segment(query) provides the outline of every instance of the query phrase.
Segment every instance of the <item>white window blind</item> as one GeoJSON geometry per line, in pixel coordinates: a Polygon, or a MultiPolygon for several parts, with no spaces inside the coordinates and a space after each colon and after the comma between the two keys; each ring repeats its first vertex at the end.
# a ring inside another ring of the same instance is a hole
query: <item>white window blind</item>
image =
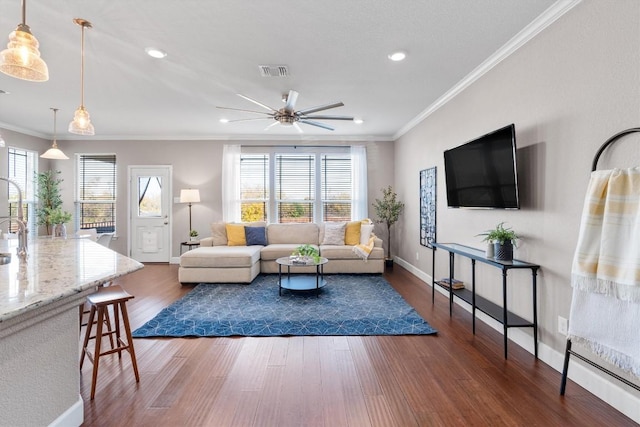
{"type": "Polygon", "coordinates": [[[322,173],[321,177],[322,181],[321,189],[322,193],[322,221],[351,221],[351,203],[352,199],[351,188],[351,156],[348,155],[322,154],[322,173]]]}
{"type": "Polygon", "coordinates": [[[315,167],[315,154],[277,154],[275,161],[275,186],[278,222],[284,223],[289,222],[314,222],[314,207],[316,190],[315,167]]]}
{"type": "Polygon", "coordinates": [[[78,187],[77,216],[80,229],[96,228],[98,233],[115,232],[116,206],[116,156],[112,154],[81,154],[77,156],[78,162],[78,187]]]}

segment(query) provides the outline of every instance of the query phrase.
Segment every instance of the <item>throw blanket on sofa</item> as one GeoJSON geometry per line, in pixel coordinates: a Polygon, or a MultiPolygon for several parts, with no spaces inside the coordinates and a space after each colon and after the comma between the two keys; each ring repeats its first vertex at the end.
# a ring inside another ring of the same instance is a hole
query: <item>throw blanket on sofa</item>
{"type": "Polygon", "coordinates": [[[366,261],[367,259],[374,247],[375,238],[376,236],[372,234],[370,238],[369,239],[367,244],[360,244],[356,245],[353,247],[353,251],[360,257],[366,261]]]}
{"type": "Polygon", "coordinates": [[[640,321],[640,240],[638,236],[640,229],[640,168],[622,170],[592,171],[583,210],[579,236],[572,266],[571,283],[574,289],[569,324],[569,336],[575,341],[586,345],[590,350],[624,370],[640,377],[640,330],[637,326],[640,321]]]}

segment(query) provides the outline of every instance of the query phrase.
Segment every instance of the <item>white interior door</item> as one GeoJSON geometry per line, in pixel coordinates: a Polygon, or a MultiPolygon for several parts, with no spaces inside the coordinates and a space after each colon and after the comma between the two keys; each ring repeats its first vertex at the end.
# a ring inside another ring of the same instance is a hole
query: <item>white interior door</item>
{"type": "Polygon", "coordinates": [[[130,166],[129,192],[130,196],[130,227],[129,240],[130,257],[140,262],[170,262],[171,234],[171,166],[130,166]]]}

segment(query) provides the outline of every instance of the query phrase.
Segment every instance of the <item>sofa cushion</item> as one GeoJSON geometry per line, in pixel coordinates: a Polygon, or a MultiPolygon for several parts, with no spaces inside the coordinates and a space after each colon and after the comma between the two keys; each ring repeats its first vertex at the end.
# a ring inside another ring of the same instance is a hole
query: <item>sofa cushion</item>
{"type": "MultiPolygon", "coordinates": [[[[353,250],[353,246],[343,245],[320,245],[320,255],[330,260],[335,260],[339,259],[346,260],[356,260],[361,259],[353,250]]],[[[374,247],[374,248],[368,258],[368,260],[377,259],[382,259],[384,256],[384,251],[380,248],[374,247]]]]}
{"type": "Polygon", "coordinates": [[[265,246],[267,245],[266,234],[266,227],[259,227],[245,226],[245,231],[246,243],[248,246],[253,245],[260,245],[265,246]]]}
{"type": "Polygon", "coordinates": [[[346,224],[344,240],[345,245],[356,245],[360,243],[360,238],[362,221],[351,221],[346,224]]]}
{"type": "Polygon", "coordinates": [[[314,223],[274,223],[267,226],[267,238],[269,245],[274,244],[296,244],[296,246],[303,244],[309,244],[316,245],[319,243],[318,236],[318,226],[314,223]]]}
{"type": "Polygon", "coordinates": [[[211,230],[212,246],[227,246],[227,240],[226,227],[224,222],[217,222],[211,224],[211,230]]]}
{"type": "Polygon", "coordinates": [[[324,238],[320,245],[344,245],[345,241],[344,240],[346,223],[342,222],[326,222],[325,225],[325,229],[324,238]]]}
{"type": "Polygon", "coordinates": [[[250,267],[260,260],[260,252],[262,246],[226,246],[200,247],[184,253],[180,258],[180,266],[183,267],[201,268],[208,267],[250,267]]]}
{"type": "MultiPolygon", "coordinates": [[[[289,257],[296,248],[301,245],[296,243],[278,244],[274,244],[270,243],[269,245],[262,248],[261,251],[261,259],[264,261],[272,261],[278,258],[283,257],[289,257]]],[[[317,245],[311,245],[317,248],[317,245]]]]}
{"type": "Polygon", "coordinates": [[[232,224],[228,223],[226,226],[226,230],[228,242],[228,246],[246,246],[245,226],[241,224],[232,224]]]}

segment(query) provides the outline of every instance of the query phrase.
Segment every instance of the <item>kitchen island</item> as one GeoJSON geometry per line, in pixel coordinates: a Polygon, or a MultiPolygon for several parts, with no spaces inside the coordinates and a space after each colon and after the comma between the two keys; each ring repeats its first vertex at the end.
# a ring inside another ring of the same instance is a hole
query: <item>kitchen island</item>
{"type": "Polygon", "coordinates": [[[80,393],[78,306],[101,284],[142,268],[142,264],[87,239],[68,239],[44,237],[29,241],[27,261],[19,260],[11,240],[0,240],[0,252],[10,252],[12,256],[10,264],[0,265],[0,415],[0,425],[80,425],[83,420],[83,403],[80,393]]]}

